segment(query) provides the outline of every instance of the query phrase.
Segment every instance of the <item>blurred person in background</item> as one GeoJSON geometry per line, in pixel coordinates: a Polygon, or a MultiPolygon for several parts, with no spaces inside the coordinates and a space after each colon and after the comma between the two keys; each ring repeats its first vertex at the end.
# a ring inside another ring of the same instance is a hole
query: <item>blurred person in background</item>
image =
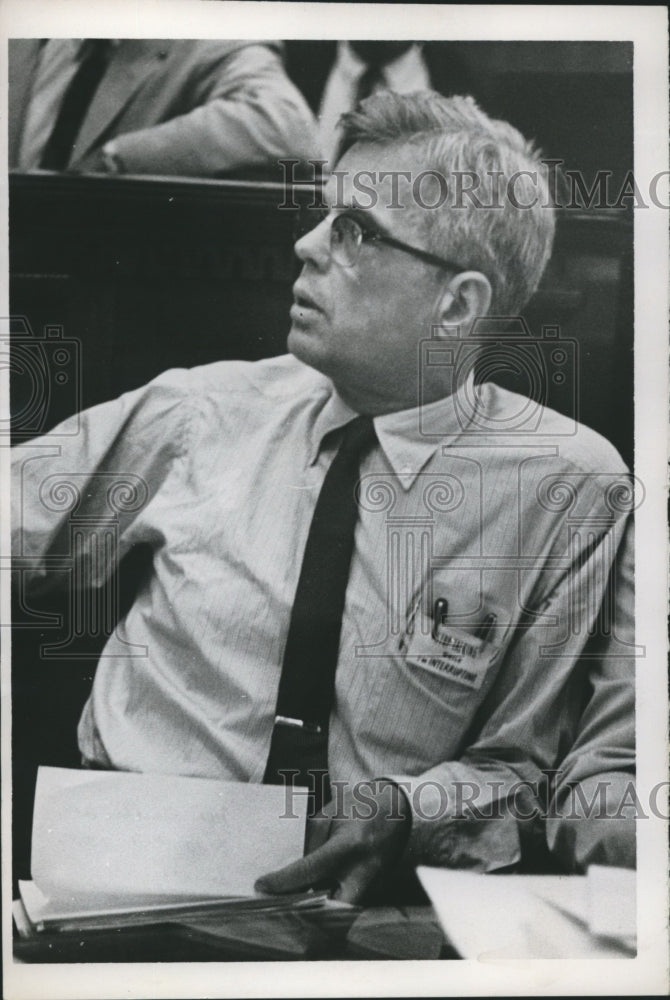
{"type": "Polygon", "coordinates": [[[14,39],[9,41],[9,167],[27,172],[34,169],[207,177],[274,173],[276,161],[284,157],[311,158],[317,150],[314,120],[302,96],[285,75],[279,42],[127,39],[14,39]]]}
{"type": "Polygon", "coordinates": [[[332,167],[339,156],[341,139],[336,127],[340,115],[356,108],[360,101],[382,90],[389,90],[402,94],[431,89],[444,95],[473,92],[462,61],[451,43],[424,43],[408,40],[285,41],[287,73],[303,94],[318,119],[319,140],[322,154],[327,159],[327,169],[332,167]]]}

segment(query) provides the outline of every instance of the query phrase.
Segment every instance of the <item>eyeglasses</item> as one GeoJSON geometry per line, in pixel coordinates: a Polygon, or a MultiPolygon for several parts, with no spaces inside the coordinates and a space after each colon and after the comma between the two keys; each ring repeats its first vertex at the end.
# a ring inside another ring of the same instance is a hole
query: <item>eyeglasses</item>
{"type": "MultiPolygon", "coordinates": [[[[372,226],[353,210],[346,210],[335,215],[332,220],[330,230],[330,253],[333,260],[345,267],[353,267],[357,262],[363,243],[382,243],[412,255],[430,264],[451,270],[460,271],[461,267],[447,260],[397,239],[372,226]]],[[[327,219],[331,212],[324,208],[320,210],[311,210],[307,213],[301,214],[296,229],[296,240],[307,234],[327,219]]]]}

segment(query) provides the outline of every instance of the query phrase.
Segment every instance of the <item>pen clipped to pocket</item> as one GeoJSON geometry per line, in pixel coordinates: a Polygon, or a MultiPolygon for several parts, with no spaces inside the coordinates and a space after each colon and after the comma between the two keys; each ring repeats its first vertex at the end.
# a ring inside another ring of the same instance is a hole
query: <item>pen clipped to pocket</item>
{"type": "Polygon", "coordinates": [[[499,646],[496,628],[498,620],[498,614],[489,612],[477,623],[466,628],[450,620],[449,601],[441,596],[435,601],[430,628],[417,628],[415,623],[407,648],[407,663],[411,666],[431,671],[475,690],[480,689],[489,668],[496,656],[499,646]]]}

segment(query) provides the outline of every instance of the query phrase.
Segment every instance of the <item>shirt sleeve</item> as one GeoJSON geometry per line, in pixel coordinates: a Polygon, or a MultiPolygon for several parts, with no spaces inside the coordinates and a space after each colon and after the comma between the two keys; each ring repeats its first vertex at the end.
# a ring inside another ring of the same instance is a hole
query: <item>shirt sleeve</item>
{"type": "Polygon", "coordinates": [[[419,775],[387,775],[403,788],[413,813],[408,852],[413,862],[490,871],[512,867],[521,861],[524,834],[536,826],[545,813],[548,781],[574,742],[591,679],[595,685],[588,716],[583,719],[582,743],[566,760],[566,774],[587,776],[608,761],[630,764],[633,717],[634,678],[628,658],[607,674],[583,656],[591,638],[602,627],[608,580],[617,580],[622,625],[620,635],[627,635],[632,612],[630,559],[617,557],[627,520],[623,515],[597,535],[585,532],[581,546],[571,546],[569,565],[541,601],[542,620],[559,624],[526,624],[513,639],[492,689],[481,707],[459,760],[444,762],[419,775]]]}
{"type": "Polygon", "coordinates": [[[619,553],[616,586],[611,596],[614,611],[611,632],[602,641],[602,655],[593,662],[589,675],[590,697],[580,721],[577,739],[555,775],[553,798],[549,808],[546,829],[549,849],[567,871],[584,871],[591,863],[635,867],[636,849],[635,826],[637,799],[635,789],[634,669],[635,637],[631,612],[634,602],[634,583],[633,560],[634,553],[633,524],[631,520],[619,553]]]}
{"type": "MultiPolygon", "coordinates": [[[[211,84],[198,106],[161,124],[120,135],[112,141],[125,173],[150,173],[163,175],[216,176],[239,169],[260,167],[284,158],[310,159],[318,154],[315,121],[302,96],[286,75],[280,56],[266,45],[249,45],[229,54],[208,69],[211,84]]],[[[194,62],[192,73],[202,75],[202,68],[194,62]]]]}
{"type": "Polygon", "coordinates": [[[152,541],[133,531],[139,517],[179,468],[190,418],[189,372],[173,369],[146,386],[71,417],[47,434],[12,449],[12,562],[21,575],[23,587],[44,588],[68,576],[88,586],[101,587],[127,550],[137,541],[152,541]],[[74,561],[86,570],[73,572],[74,561]]]}

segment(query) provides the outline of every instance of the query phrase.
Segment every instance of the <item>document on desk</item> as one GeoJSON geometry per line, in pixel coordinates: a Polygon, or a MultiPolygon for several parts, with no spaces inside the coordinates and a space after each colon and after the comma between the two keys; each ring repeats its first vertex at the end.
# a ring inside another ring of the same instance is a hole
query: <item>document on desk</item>
{"type": "Polygon", "coordinates": [[[265,898],[253,895],[256,878],[303,856],[307,797],[295,796],[287,809],[283,787],[148,774],[40,768],[36,786],[31,863],[32,883],[22,883],[21,896],[31,921],[36,913],[48,921],[97,914],[113,917],[127,912],[210,904],[232,900],[263,905],[265,898]]]}
{"type": "Polygon", "coordinates": [[[635,956],[636,924],[636,880],[634,871],[613,868],[605,869],[594,866],[585,876],[492,875],[425,867],[416,869],[449,941],[462,957],[480,960],[543,958],[630,958],[635,956]],[[614,906],[616,917],[606,915],[614,906]]]}

